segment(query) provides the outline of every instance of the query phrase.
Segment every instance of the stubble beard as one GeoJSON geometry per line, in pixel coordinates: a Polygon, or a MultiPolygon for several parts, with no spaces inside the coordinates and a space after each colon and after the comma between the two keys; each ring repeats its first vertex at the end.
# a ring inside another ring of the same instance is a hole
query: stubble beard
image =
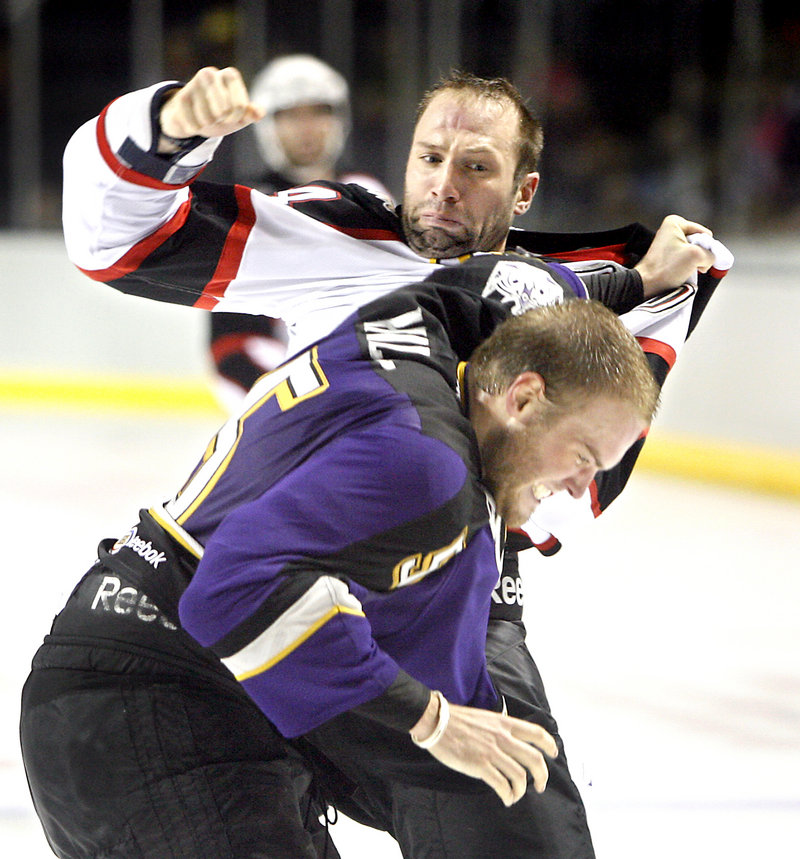
{"type": "Polygon", "coordinates": [[[480,448],[482,471],[482,480],[494,498],[498,512],[508,527],[516,528],[522,526],[530,517],[532,510],[522,504],[520,493],[529,491],[519,483],[518,477],[519,465],[523,457],[529,461],[532,456],[530,449],[530,431],[520,434],[512,433],[507,430],[498,428],[488,434],[480,448]]]}
{"type": "Polygon", "coordinates": [[[462,225],[453,231],[447,231],[441,228],[419,226],[419,216],[404,204],[402,211],[402,222],[406,240],[410,248],[421,256],[431,258],[453,258],[473,252],[492,251],[504,244],[510,225],[510,219],[497,216],[487,223],[479,230],[474,230],[467,226],[462,225]]]}

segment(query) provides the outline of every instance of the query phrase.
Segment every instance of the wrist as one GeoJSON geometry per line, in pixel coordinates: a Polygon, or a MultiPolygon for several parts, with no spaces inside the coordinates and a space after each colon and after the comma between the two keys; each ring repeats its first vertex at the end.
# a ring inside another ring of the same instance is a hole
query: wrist
{"type": "Polygon", "coordinates": [[[641,282],[643,295],[645,300],[669,288],[664,285],[664,279],[663,275],[659,276],[643,261],[633,267],[632,271],[637,274],[641,282]]]}
{"type": "Polygon", "coordinates": [[[429,749],[439,742],[447,727],[449,720],[449,705],[443,694],[437,690],[432,692],[429,704],[422,716],[410,731],[411,738],[415,745],[424,749],[429,749]]]}
{"type": "Polygon", "coordinates": [[[207,139],[197,135],[186,138],[178,138],[167,135],[162,129],[159,133],[157,148],[157,154],[169,155],[186,152],[194,148],[207,139]]]}
{"type": "Polygon", "coordinates": [[[165,86],[157,95],[153,105],[153,120],[155,140],[155,152],[160,155],[172,155],[189,151],[207,139],[196,135],[191,135],[187,137],[177,136],[169,133],[165,130],[164,125],[170,126],[169,112],[170,108],[169,103],[177,93],[181,90],[182,86],[165,86]]]}

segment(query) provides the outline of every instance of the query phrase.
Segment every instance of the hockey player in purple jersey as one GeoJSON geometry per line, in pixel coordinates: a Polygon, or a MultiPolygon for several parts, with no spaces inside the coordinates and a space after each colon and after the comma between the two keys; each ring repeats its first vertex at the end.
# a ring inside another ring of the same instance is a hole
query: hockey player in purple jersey
{"type": "Polygon", "coordinates": [[[544,724],[488,673],[484,651],[491,598],[501,567],[504,526],[523,524],[545,496],[562,491],[581,495],[599,468],[612,468],[649,425],[660,391],[640,348],[616,316],[597,302],[571,301],[508,318],[465,365],[450,343],[449,330],[479,340],[504,314],[501,305],[458,288],[431,283],[397,291],[364,307],[324,338],[257,382],[238,413],[224,425],[181,490],[163,506],[152,508],[122,538],[101,543],[98,562],[79,583],[36,656],[23,698],[22,737],[25,763],[36,807],[57,855],[314,856],[311,837],[299,820],[311,801],[303,789],[313,768],[301,766],[300,752],[320,768],[319,780],[340,805],[375,781],[377,797],[390,797],[396,785],[495,795],[508,807],[530,790],[542,793],[558,746],[544,724]]]}

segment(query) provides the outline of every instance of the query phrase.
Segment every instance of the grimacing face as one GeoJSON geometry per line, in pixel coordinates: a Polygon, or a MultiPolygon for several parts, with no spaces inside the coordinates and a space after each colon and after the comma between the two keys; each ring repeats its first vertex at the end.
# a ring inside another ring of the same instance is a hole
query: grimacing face
{"type": "Polygon", "coordinates": [[[520,527],[528,520],[542,499],[557,492],[564,491],[577,498],[583,495],[598,472],[616,465],[631,445],[639,438],[647,425],[630,404],[608,396],[594,396],[556,418],[543,413],[524,424],[510,427],[494,427],[480,443],[483,481],[494,497],[499,513],[509,527],[520,527]]]}
{"type": "Polygon", "coordinates": [[[515,107],[511,103],[444,89],[435,95],[417,123],[406,168],[402,216],[406,240],[415,253],[428,258],[449,258],[475,251],[500,251],[504,249],[508,231],[514,216],[528,211],[538,180],[538,174],[529,174],[520,188],[516,186],[514,175],[518,159],[517,135],[519,118],[515,107]]]}

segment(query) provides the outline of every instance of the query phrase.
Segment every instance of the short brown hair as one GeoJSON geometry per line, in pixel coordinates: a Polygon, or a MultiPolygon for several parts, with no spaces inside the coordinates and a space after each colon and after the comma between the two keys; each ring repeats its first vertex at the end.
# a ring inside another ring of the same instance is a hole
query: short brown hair
{"type": "Polygon", "coordinates": [[[658,408],[660,390],[642,350],[634,337],[615,314],[599,302],[591,300],[572,300],[563,303],[533,309],[504,321],[473,353],[470,364],[473,379],[480,388],[492,394],[502,393],[522,373],[532,371],[543,376],[547,399],[558,408],[567,408],[589,396],[604,395],[631,403],[643,419],[650,424],[658,408]]]}
{"type": "Polygon", "coordinates": [[[417,123],[436,94],[445,91],[469,93],[477,97],[492,99],[499,102],[506,101],[514,105],[519,115],[518,161],[514,176],[516,184],[520,185],[527,174],[537,170],[543,146],[543,131],[541,123],[532,113],[518,89],[505,78],[482,78],[461,70],[452,70],[425,93],[418,105],[416,116],[417,123]]]}

